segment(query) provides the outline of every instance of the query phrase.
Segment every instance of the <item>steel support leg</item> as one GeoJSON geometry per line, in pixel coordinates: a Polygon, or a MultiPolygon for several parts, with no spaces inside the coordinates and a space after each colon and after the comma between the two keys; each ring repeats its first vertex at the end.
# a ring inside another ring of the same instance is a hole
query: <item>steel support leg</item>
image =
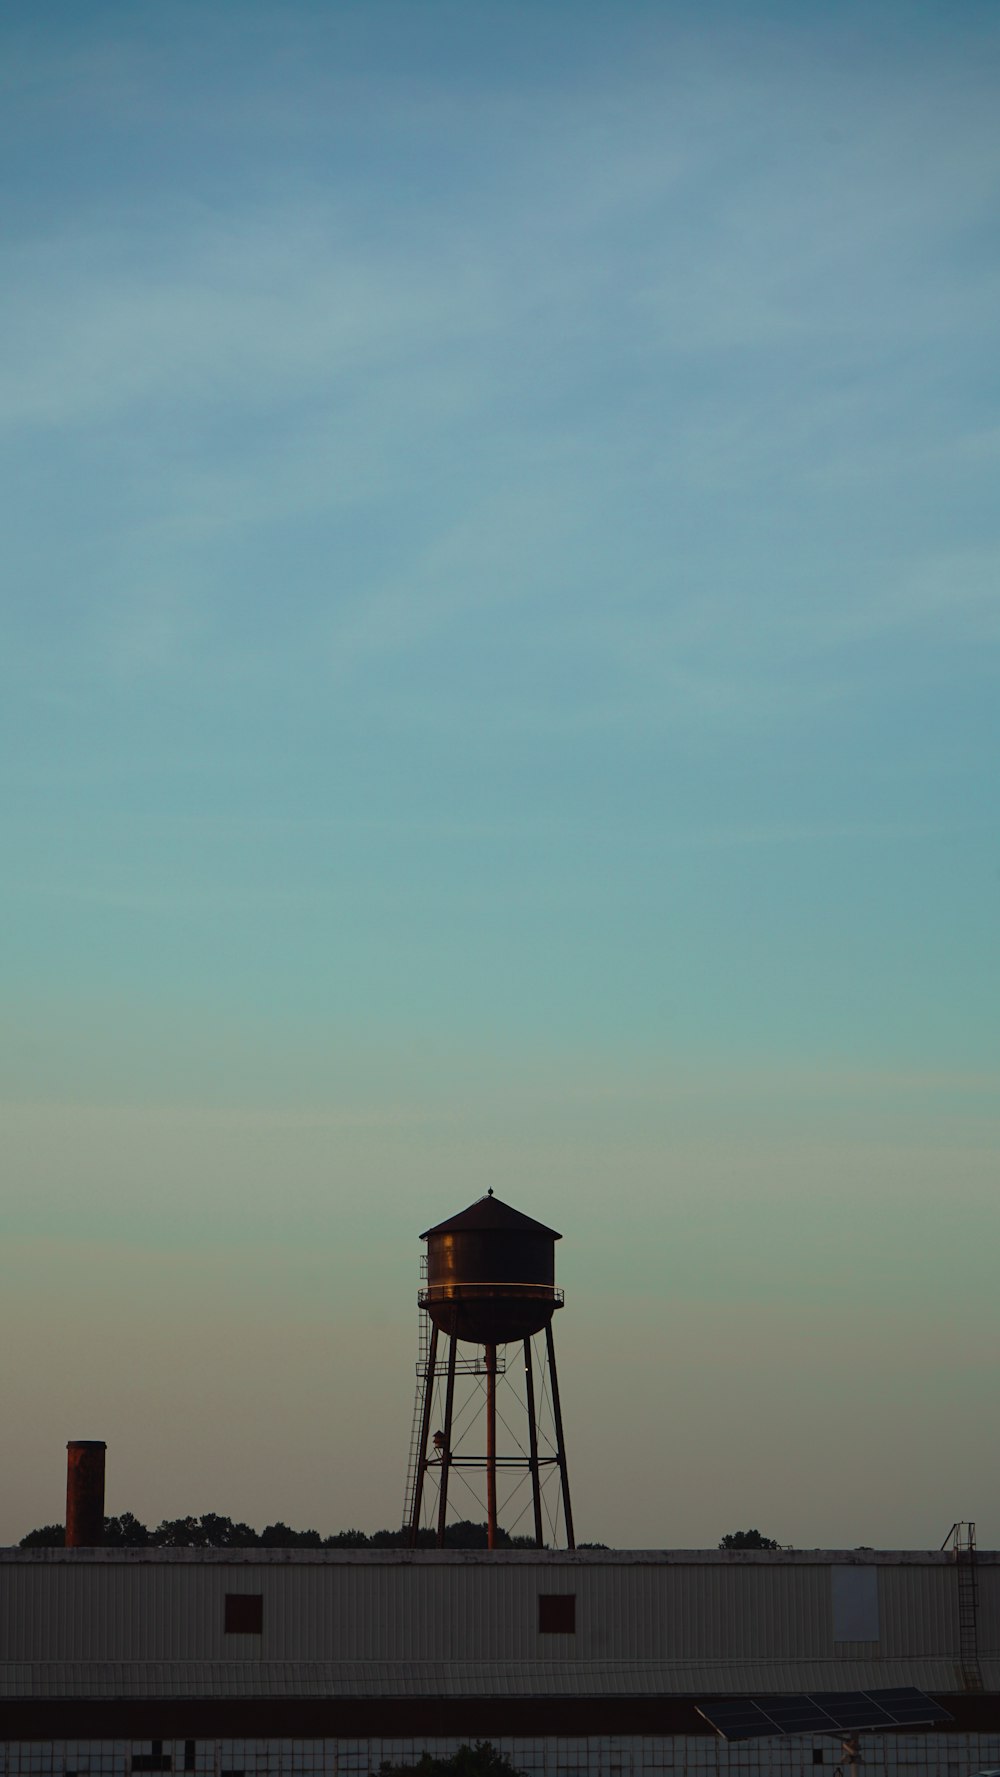
{"type": "Polygon", "coordinates": [[[563,1429],[552,1326],[550,1321],[546,1327],[546,1336],[553,1412],[557,1441],[557,1456],[562,1488],[564,1522],[567,1549],[576,1549],[569,1491],[563,1429]]]}
{"type": "Polygon", "coordinates": [[[537,1548],[543,1548],[543,1530],[539,1462],[538,1457],[538,1434],[535,1403],[532,1344],[530,1337],[525,1337],[524,1342],[526,1401],[529,1429],[529,1465],[531,1477],[534,1518],[535,1539],[537,1548]]]}
{"type": "Polygon", "coordinates": [[[450,1337],[446,1391],[445,1420],[443,1431],[444,1442],[442,1461],[437,1533],[437,1548],[444,1548],[449,1471],[451,1460],[451,1444],[457,1345],[457,1334],[453,1331],[450,1337]]]}
{"type": "Polygon", "coordinates": [[[485,1349],[486,1373],[486,1427],[487,1449],[487,1549],[495,1549],[497,1536],[496,1450],[496,1344],[486,1344],[485,1349]]]}
{"type": "Polygon", "coordinates": [[[424,1394],[414,1493],[411,1512],[410,1535],[410,1547],[416,1547],[422,1506],[422,1497],[427,1459],[427,1448],[433,1399],[438,1335],[438,1326],[432,1322],[429,1350],[424,1378],[424,1394]]]}

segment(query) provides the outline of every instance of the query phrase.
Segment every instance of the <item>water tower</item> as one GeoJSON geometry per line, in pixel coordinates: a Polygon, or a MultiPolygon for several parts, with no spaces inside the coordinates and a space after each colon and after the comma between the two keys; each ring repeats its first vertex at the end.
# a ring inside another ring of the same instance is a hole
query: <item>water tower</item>
{"type": "Polygon", "coordinates": [[[535,1544],[544,1545],[543,1499],[554,1532],[560,1505],[565,1546],[575,1548],[552,1325],[564,1297],[553,1281],[556,1232],[503,1202],[490,1192],[462,1212],[425,1232],[426,1267],[419,1295],[421,1348],[404,1524],[415,1545],[428,1497],[427,1481],[437,1484],[436,1543],[444,1546],[451,1480],[484,1474],[488,1547],[497,1546],[499,1476],[509,1508],[523,1482],[529,1481],[535,1544]],[[501,1445],[498,1449],[498,1381],[511,1384],[500,1413],[501,1445]],[[548,1506],[552,1480],[559,1491],[554,1514],[548,1506]],[[435,1404],[441,1423],[431,1438],[435,1404]],[[534,1347],[544,1334],[544,1350],[534,1347]]]}

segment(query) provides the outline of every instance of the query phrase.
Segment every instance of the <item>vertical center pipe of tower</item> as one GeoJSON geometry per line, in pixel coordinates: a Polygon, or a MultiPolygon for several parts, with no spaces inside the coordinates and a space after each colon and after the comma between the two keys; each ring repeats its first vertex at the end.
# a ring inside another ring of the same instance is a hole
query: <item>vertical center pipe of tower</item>
{"type": "Polygon", "coordinates": [[[568,1482],[567,1468],[552,1326],[550,1321],[546,1327],[546,1335],[552,1404],[557,1442],[557,1456],[562,1488],[564,1519],[567,1549],[576,1549],[568,1482]]]}
{"type": "Polygon", "coordinates": [[[410,1546],[416,1548],[420,1521],[424,1480],[427,1463],[427,1450],[436,1372],[436,1358],[438,1338],[438,1324],[431,1322],[430,1343],[424,1379],[424,1397],[422,1407],[417,1466],[411,1512],[410,1535],[410,1546]]]}
{"type": "Polygon", "coordinates": [[[524,1338],[526,1402],[529,1432],[529,1465],[531,1477],[536,1545],[540,1550],[543,1546],[543,1531],[539,1464],[538,1455],[538,1435],[535,1406],[531,1336],[524,1338]]]}
{"type": "Polygon", "coordinates": [[[487,1545],[490,1550],[495,1549],[497,1532],[496,1463],[496,1344],[486,1344],[485,1349],[486,1368],[487,1448],[487,1545]]]}
{"type": "Polygon", "coordinates": [[[444,1548],[449,1471],[451,1460],[451,1443],[456,1363],[458,1337],[456,1331],[451,1332],[449,1346],[446,1391],[445,1420],[443,1431],[443,1445],[437,1533],[437,1547],[444,1548]]]}

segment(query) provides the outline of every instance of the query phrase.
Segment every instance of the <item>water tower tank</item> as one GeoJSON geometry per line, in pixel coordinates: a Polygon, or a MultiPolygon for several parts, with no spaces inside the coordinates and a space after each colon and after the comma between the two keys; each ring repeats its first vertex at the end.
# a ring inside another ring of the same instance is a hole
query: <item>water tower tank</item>
{"type": "Polygon", "coordinates": [[[425,1232],[421,1238],[427,1241],[427,1281],[419,1299],[438,1329],[468,1343],[494,1345],[521,1340],[546,1328],[563,1298],[554,1281],[554,1244],[562,1235],[499,1200],[491,1192],[459,1214],[425,1232]]]}

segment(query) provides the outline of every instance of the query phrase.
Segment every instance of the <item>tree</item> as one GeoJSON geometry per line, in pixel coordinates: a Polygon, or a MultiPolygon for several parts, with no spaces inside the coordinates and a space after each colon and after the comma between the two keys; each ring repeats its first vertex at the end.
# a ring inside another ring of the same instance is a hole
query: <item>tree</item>
{"type": "Polygon", "coordinates": [[[199,1548],[215,1547],[224,1548],[238,1548],[259,1546],[258,1534],[249,1525],[209,1512],[197,1518],[191,1516],[171,1521],[163,1520],[150,1539],[157,1546],[199,1548]]]}
{"type": "Polygon", "coordinates": [[[105,1519],[104,1534],[105,1546],[148,1547],[153,1539],[148,1528],[128,1511],[119,1516],[105,1519]]]}
{"type": "Polygon", "coordinates": [[[754,1528],[724,1535],[718,1546],[722,1550],[739,1550],[743,1549],[776,1550],[781,1546],[777,1541],[764,1535],[754,1528]]]}
{"type": "Polygon", "coordinates": [[[487,1741],[473,1745],[463,1744],[450,1758],[434,1758],[425,1751],[417,1763],[410,1765],[394,1765],[384,1761],[379,1768],[378,1777],[526,1777],[487,1741]]]}
{"type": "MultiPolygon", "coordinates": [[[[155,1535],[131,1513],[127,1512],[119,1516],[106,1517],[104,1521],[104,1545],[110,1547],[147,1547],[154,1541],[155,1535]]],[[[65,1542],[65,1527],[61,1523],[39,1527],[22,1538],[19,1546],[23,1548],[40,1547],[63,1547],[65,1542]]]]}
{"type": "Polygon", "coordinates": [[[51,1524],[36,1528],[21,1539],[19,1546],[23,1548],[44,1547],[63,1547],[65,1540],[65,1528],[63,1524],[51,1524]]]}
{"type": "Polygon", "coordinates": [[[265,1527],[259,1535],[258,1542],[261,1547],[281,1548],[298,1547],[319,1548],[323,1547],[323,1540],[316,1530],[295,1531],[279,1521],[265,1527]]]}

